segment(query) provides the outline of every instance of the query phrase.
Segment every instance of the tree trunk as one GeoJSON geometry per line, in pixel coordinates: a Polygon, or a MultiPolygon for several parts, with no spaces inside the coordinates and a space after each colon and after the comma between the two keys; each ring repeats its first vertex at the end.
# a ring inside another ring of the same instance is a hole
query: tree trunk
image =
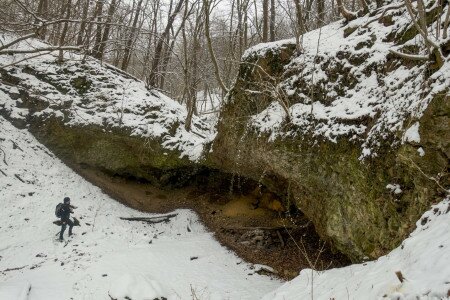
{"type": "Polygon", "coordinates": [[[157,87],[158,77],[158,72],[160,65],[162,50],[165,38],[169,33],[175,19],[177,15],[180,11],[183,5],[184,0],[179,0],[179,1],[173,12],[169,17],[164,31],[159,38],[155,50],[154,58],[153,58],[150,72],[149,76],[147,80],[147,87],[157,87]]]}
{"type": "Polygon", "coordinates": [[[296,49],[299,53],[302,49],[301,41],[300,40],[300,36],[304,34],[306,31],[305,25],[304,23],[302,6],[300,2],[300,0],[294,0],[295,5],[296,9],[296,49]]]}
{"type": "Polygon", "coordinates": [[[263,0],[263,21],[262,38],[262,42],[266,42],[268,41],[269,23],[269,0],[263,0]]]}
{"type": "MultiPolygon", "coordinates": [[[[64,22],[62,31],[59,42],[59,46],[62,47],[64,44],[68,29],[68,22],[64,22]]],[[[67,19],[71,18],[70,17],[71,11],[71,0],[69,0],[67,1],[67,5],[65,8],[65,14],[64,18],[67,19]]],[[[62,63],[63,61],[63,50],[60,50],[59,53],[58,59],[58,63],[62,63]]]]}
{"type": "MultiPolygon", "coordinates": [[[[48,9],[48,0],[40,0],[38,5],[38,9],[37,16],[43,19],[47,19],[48,9]]],[[[45,26],[40,29],[38,34],[38,38],[42,40],[45,40],[47,30],[45,26]]],[[[37,21],[37,19],[35,22],[36,25],[37,21]]]]}
{"type": "Polygon", "coordinates": [[[77,45],[79,46],[83,44],[83,39],[86,28],[87,19],[88,15],[90,1],[89,0],[85,0],[85,2],[83,6],[82,19],[81,25],[80,26],[80,30],[78,34],[77,41],[77,45]]]}
{"type": "Polygon", "coordinates": [[[131,49],[135,39],[135,35],[137,30],[137,24],[143,0],[139,0],[136,10],[135,14],[131,31],[128,39],[127,40],[123,57],[122,65],[121,69],[125,71],[126,71],[129,65],[130,60],[131,56],[131,49]]]}
{"type": "Polygon", "coordinates": [[[217,61],[212,44],[210,33],[210,22],[209,18],[210,12],[210,5],[208,1],[209,0],[203,0],[204,5],[205,23],[204,27],[206,40],[207,40],[207,45],[210,56],[214,69],[214,73],[217,81],[221,89],[223,94],[227,94],[228,90],[223,81],[220,75],[219,67],[217,61]]]}
{"type": "Polygon", "coordinates": [[[97,58],[99,57],[99,49],[101,41],[102,35],[102,23],[101,25],[102,20],[102,16],[103,10],[104,0],[98,0],[97,2],[95,14],[97,21],[98,22],[96,27],[95,42],[93,49],[93,56],[97,58]]]}
{"type": "Polygon", "coordinates": [[[105,26],[100,44],[98,51],[98,59],[102,60],[103,58],[104,53],[106,45],[109,39],[109,34],[111,26],[112,17],[115,12],[116,8],[116,0],[111,0],[110,6],[109,7],[105,26]]]}
{"type": "Polygon", "coordinates": [[[323,27],[321,26],[325,25],[325,0],[317,0],[317,14],[318,12],[317,21],[317,27],[323,27]]]}
{"type": "Polygon", "coordinates": [[[275,0],[271,0],[270,20],[270,42],[275,41],[275,25],[276,17],[275,4],[275,0]]]}

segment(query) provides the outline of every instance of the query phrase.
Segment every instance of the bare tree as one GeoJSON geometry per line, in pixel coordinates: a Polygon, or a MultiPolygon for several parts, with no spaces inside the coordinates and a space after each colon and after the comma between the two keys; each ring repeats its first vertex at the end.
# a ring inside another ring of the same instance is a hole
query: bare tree
{"type": "Polygon", "coordinates": [[[147,86],[152,87],[157,87],[158,73],[160,65],[162,51],[163,49],[163,45],[167,36],[170,32],[171,27],[172,27],[176,17],[181,10],[184,0],[179,0],[174,10],[167,20],[166,26],[163,32],[160,36],[157,43],[154,54],[149,75],[147,79],[147,86]]]}
{"type": "Polygon", "coordinates": [[[269,0],[263,0],[263,23],[262,36],[262,40],[263,42],[267,42],[268,41],[269,25],[269,0]]]}
{"type": "Polygon", "coordinates": [[[275,0],[271,0],[270,19],[270,41],[275,41],[275,29],[276,13],[275,4],[275,0]]]}
{"type": "Polygon", "coordinates": [[[209,17],[211,13],[211,8],[209,0],[203,0],[204,13],[205,17],[205,23],[204,27],[205,35],[207,41],[207,45],[210,56],[214,69],[214,73],[217,81],[223,93],[225,94],[228,92],[228,88],[225,85],[221,77],[218,64],[217,61],[212,44],[212,42],[210,32],[210,21],[209,17]]]}
{"type": "Polygon", "coordinates": [[[125,71],[127,70],[130,60],[131,50],[133,42],[134,44],[135,37],[137,30],[137,25],[140,12],[143,0],[139,0],[135,13],[131,30],[129,34],[129,36],[126,42],[121,69],[125,71]]]}

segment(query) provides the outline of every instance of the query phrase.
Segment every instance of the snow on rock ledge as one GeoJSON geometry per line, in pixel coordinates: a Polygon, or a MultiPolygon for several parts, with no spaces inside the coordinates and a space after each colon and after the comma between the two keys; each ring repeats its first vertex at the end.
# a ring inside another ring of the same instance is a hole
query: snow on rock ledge
{"type": "MultiPolygon", "coordinates": [[[[176,153],[181,158],[185,157],[192,161],[199,161],[206,138],[212,133],[207,125],[194,115],[192,123],[192,130],[188,133],[184,128],[187,112],[183,106],[156,90],[148,90],[143,82],[111,66],[89,58],[83,63],[83,56],[72,53],[65,53],[65,63],[56,64],[56,52],[27,60],[2,70],[0,85],[0,113],[18,123],[38,119],[42,122],[51,119],[59,119],[64,126],[77,128],[95,126],[106,132],[125,132],[129,136],[145,139],[157,140],[163,149],[176,153]]],[[[22,60],[26,55],[3,56],[0,59],[0,67],[22,60]]],[[[20,43],[18,47],[23,49],[38,47],[45,44],[36,40],[20,43]]],[[[0,41],[6,43],[11,37],[3,34],[0,41]]]]}

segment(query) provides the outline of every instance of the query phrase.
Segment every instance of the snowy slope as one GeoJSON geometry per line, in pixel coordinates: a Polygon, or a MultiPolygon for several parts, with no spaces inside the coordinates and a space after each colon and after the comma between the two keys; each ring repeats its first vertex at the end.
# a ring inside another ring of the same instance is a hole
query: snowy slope
{"type": "Polygon", "coordinates": [[[448,299],[450,295],[450,198],[447,197],[423,215],[417,223],[417,229],[397,248],[387,255],[382,257],[375,261],[350,266],[343,268],[320,272],[304,269],[299,276],[263,298],[265,300],[300,299],[314,299],[318,300],[341,299],[394,299],[398,300],[415,299],[448,299]],[[395,272],[400,272],[405,279],[402,283],[398,278],[395,272]]]}
{"type": "MultiPolygon", "coordinates": [[[[58,51],[37,56],[28,54],[0,55],[0,66],[5,67],[6,73],[0,82],[0,110],[10,118],[21,120],[32,117],[59,117],[68,126],[80,126],[93,125],[100,126],[106,130],[126,130],[131,136],[158,139],[162,147],[168,150],[178,151],[181,157],[186,157],[195,162],[199,159],[208,136],[214,133],[213,127],[193,115],[191,132],[187,132],[184,128],[187,112],[185,107],[157,90],[148,90],[143,82],[111,66],[89,57],[83,62],[83,56],[70,52],[65,53],[65,61],[61,64],[56,63],[58,51]],[[33,98],[32,110],[27,109],[23,103],[33,98]],[[14,84],[8,84],[9,76],[14,76],[14,84]]],[[[35,38],[16,44],[17,49],[30,49],[48,46],[35,38]]],[[[15,37],[5,34],[0,34],[0,43],[6,43],[15,37]]]]}
{"type": "Polygon", "coordinates": [[[165,297],[169,299],[193,299],[193,294],[200,299],[260,299],[263,295],[280,286],[281,282],[255,273],[256,269],[243,262],[218,244],[199,222],[195,214],[187,210],[177,210],[178,216],[165,223],[151,225],[120,220],[119,217],[138,216],[151,216],[121,205],[84,180],[59,161],[26,130],[18,130],[0,116],[0,221],[0,300],[29,299],[33,300],[72,299],[110,299],[109,294],[115,298],[150,299],[165,297]],[[74,215],[79,218],[83,226],[74,228],[75,235],[67,245],[54,240],[59,227],[53,225],[55,205],[65,196],[72,197],[72,204],[78,207],[74,215]]]}

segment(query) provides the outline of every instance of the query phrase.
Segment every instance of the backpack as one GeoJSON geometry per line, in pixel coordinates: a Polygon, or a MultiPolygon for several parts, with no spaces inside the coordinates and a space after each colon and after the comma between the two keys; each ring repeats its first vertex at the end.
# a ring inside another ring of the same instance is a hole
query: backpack
{"type": "Polygon", "coordinates": [[[59,203],[59,205],[58,203],[55,209],[55,216],[59,218],[61,217],[63,203],[59,203]]]}

